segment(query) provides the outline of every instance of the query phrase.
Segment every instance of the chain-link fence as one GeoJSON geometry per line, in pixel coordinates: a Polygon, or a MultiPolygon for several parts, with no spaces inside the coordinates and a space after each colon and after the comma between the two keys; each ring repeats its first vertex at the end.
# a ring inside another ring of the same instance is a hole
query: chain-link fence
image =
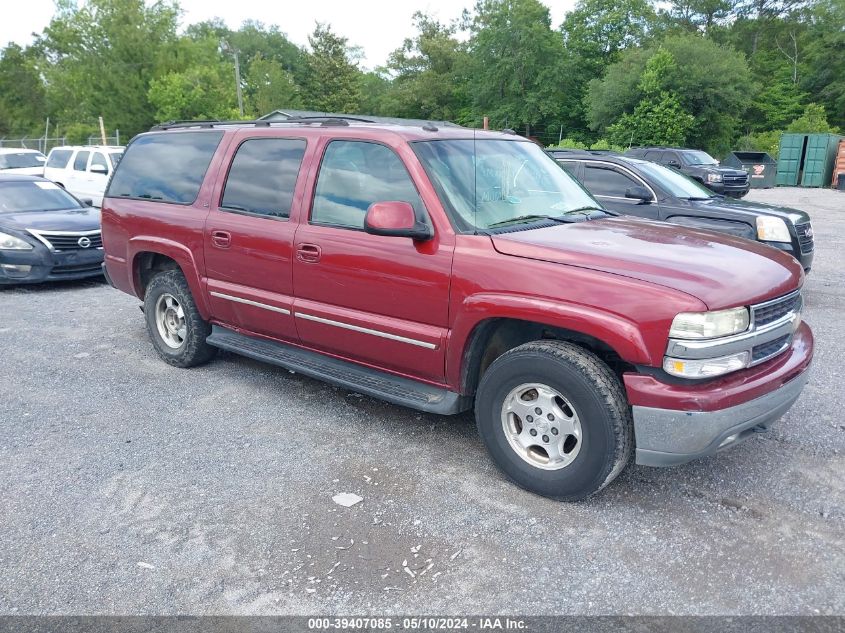
{"type": "MultiPolygon", "coordinates": [[[[118,129],[114,136],[107,136],[105,145],[113,145],[117,146],[121,144],[120,141],[121,137],[118,129]]],[[[102,145],[102,138],[98,135],[96,136],[88,136],[88,145],[102,145]]]]}
{"type": "Polygon", "coordinates": [[[32,137],[12,138],[0,137],[0,148],[10,148],[33,149],[37,150],[46,155],[52,147],[67,145],[67,137],[39,137],[41,138],[32,137]]]}

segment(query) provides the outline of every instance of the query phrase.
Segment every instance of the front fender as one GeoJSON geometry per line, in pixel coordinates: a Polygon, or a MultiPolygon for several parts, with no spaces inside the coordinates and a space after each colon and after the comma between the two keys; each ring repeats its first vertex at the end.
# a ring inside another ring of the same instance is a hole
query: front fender
{"type": "Polygon", "coordinates": [[[137,236],[130,239],[127,248],[127,260],[130,264],[132,289],[135,295],[143,300],[143,289],[140,276],[139,257],[144,253],[156,253],[173,259],[179,266],[190,288],[195,303],[203,319],[209,319],[210,312],[202,284],[198,266],[193,252],[183,244],[165,238],[150,236],[137,236]]]}
{"type": "Polygon", "coordinates": [[[531,322],[574,331],[597,339],[608,345],[624,360],[632,364],[654,365],[652,356],[638,326],[628,318],[590,306],[529,297],[494,293],[481,293],[465,298],[451,330],[446,362],[447,380],[450,385],[462,385],[461,368],[467,345],[471,344],[473,331],[483,322],[491,319],[504,318],[531,322]]]}

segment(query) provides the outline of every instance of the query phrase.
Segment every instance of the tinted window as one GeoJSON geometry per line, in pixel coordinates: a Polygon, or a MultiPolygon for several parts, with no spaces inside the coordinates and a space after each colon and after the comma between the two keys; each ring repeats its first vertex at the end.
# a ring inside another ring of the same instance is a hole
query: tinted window
{"type": "Polygon", "coordinates": [[[46,167],[53,168],[66,168],[72,154],[72,150],[54,150],[49,155],[46,165],[46,167]]]}
{"type": "Polygon", "coordinates": [[[40,167],[44,166],[45,158],[42,154],[35,152],[23,152],[19,153],[0,154],[0,169],[10,169],[23,168],[40,167]]]}
{"type": "Polygon", "coordinates": [[[322,162],[311,215],[311,222],[354,228],[363,228],[366,211],[372,203],[384,201],[403,201],[411,204],[419,217],[424,217],[424,209],[420,198],[408,173],[399,157],[387,147],[372,143],[352,141],[334,141],[329,144],[322,162]]]}
{"type": "Polygon", "coordinates": [[[73,165],[73,169],[77,171],[86,171],[87,163],[90,152],[86,151],[80,151],[74,160],[73,165]]]}
{"type": "Polygon", "coordinates": [[[573,177],[577,179],[578,163],[574,161],[559,161],[559,163],[563,169],[573,177]]]}
{"type": "Polygon", "coordinates": [[[89,169],[89,172],[95,166],[100,166],[106,169],[108,173],[109,167],[104,154],[96,151],[93,155],[89,169]]]}
{"type": "Polygon", "coordinates": [[[168,132],[138,137],[127,149],[117,167],[106,195],[110,197],[123,197],[148,199],[185,204],[191,204],[196,198],[209,165],[223,134],[219,131],[203,132],[168,132]]]}
{"type": "Polygon", "coordinates": [[[306,144],[304,140],[292,139],[252,139],[244,142],[237,151],[229,172],[221,204],[222,208],[284,218],[289,217],[295,187],[306,144]]]}
{"type": "Polygon", "coordinates": [[[586,165],[585,170],[584,183],[588,190],[594,195],[612,196],[623,198],[627,189],[640,184],[627,176],[621,173],[611,169],[586,165]]]}
{"type": "Polygon", "coordinates": [[[661,151],[649,151],[644,154],[645,159],[650,161],[659,162],[661,155],[661,151]]]}
{"type": "Polygon", "coordinates": [[[80,203],[63,189],[51,181],[36,180],[38,181],[10,181],[0,182],[0,214],[7,213],[35,211],[47,211],[80,208],[80,203]]]}

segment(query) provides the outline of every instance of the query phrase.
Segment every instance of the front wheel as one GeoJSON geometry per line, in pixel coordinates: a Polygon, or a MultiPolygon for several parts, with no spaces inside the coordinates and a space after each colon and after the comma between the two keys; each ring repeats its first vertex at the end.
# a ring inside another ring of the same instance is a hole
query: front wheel
{"type": "Polygon", "coordinates": [[[630,459],[634,444],[631,413],[620,382],[608,366],[592,353],[571,343],[559,341],[536,341],[513,349],[496,359],[484,373],[476,395],[475,413],[479,433],[496,465],[512,480],[523,488],[544,496],[567,501],[581,500],[601,490],[619,474],[630,459]]]}
{"type": "Polygon", "coordinates": [[[169,364],[179,367],[190,367],[209,361],[216,353],[216,349],[205,342],[211,331],[211,326],[200,316],[186,280],[180,270],[167,270],[157,274],[152,278],[147,287],[144,300],[144,311],[148,333],[155,349],[161,359],[169,364]]]}

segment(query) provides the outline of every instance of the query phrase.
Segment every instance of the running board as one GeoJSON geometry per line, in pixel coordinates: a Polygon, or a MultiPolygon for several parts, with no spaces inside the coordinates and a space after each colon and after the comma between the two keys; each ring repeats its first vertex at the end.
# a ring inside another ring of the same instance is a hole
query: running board
{"type": "Polygon", "coordinates": [[[282,367],[325,382],[395,404],[422,411],[444,415],[456,414],[471,408],[471,399],[454,392],[352,363],[281,343],[244,335],[215,324],[206,342],[212,346],[282,367]]]}

